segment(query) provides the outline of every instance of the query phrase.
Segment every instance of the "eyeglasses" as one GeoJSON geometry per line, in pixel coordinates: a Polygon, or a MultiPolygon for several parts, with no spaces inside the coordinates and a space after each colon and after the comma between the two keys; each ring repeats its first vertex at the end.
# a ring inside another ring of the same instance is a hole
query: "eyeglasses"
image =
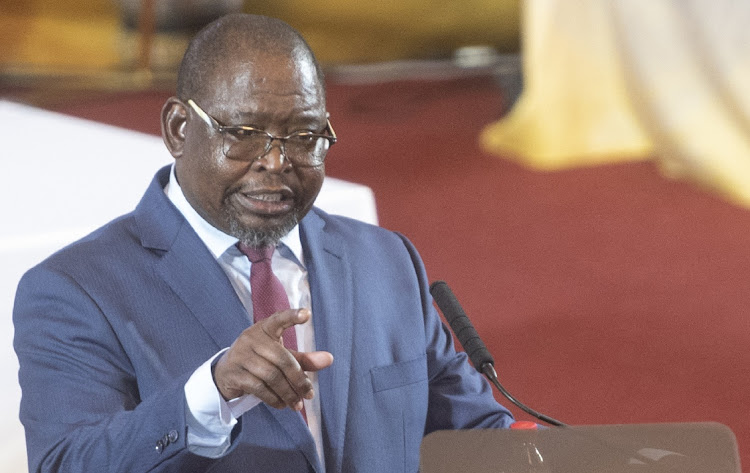
{"type": "Polygon", "coordinates": [[[324,134],[315,133],[304,131],[298,131],[283,137],[273,135],[263,130],[244,125],[226,126],[221,124],[214,118],[208,114],[191,99],[186,102],[204,122],[222,135],[222,149],[225,156],[230,159],[248,161],[254,161],[266,155],[271,150],[273,140],[279,140],[282,155],[296,167],[313,167],[322,166],[329,148],[338,141],[327,115],[324,134]]]}

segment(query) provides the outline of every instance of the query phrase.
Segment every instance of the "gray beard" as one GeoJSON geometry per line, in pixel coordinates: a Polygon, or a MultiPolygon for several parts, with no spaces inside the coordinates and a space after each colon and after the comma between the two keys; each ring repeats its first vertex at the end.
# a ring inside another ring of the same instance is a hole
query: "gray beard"
{"type": "Polygon", "coordinates": [[[297,225],[299,220],[297,212],[293,212],[292,214],[276,227],[269,230],[262,231],[252,228],[246,228],[236,219],[234,215],[229,214],[229,234],[239,239],[243,244],[252,248],[258,248],[270,246],[276,246],[284,236],[285,236],[297,225]]]}

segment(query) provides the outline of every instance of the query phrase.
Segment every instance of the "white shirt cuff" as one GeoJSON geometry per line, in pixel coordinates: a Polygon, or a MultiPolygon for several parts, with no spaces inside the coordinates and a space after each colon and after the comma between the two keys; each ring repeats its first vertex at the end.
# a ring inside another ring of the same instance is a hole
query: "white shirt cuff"
{"type": "Polygon", "coordinates": [[[224,400],[214,382],[212,374],[212,365],[215,359],[225,352],[228,348],[219,352],[200,366],[191,376],[186,383],[184,388],[187,406],[186,418],[188,450],[199,455],[212,458],[220,457],[226,452],[230,445],[231,431],[237,423],[237,419],[245,412],[262,402],[255,396],[247,395],[228,401],[224,400]]]}

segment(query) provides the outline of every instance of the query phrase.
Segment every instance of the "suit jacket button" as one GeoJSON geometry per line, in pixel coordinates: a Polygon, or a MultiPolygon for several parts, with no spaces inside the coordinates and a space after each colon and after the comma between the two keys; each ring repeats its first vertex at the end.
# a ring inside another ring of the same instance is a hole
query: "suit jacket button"
{"type": "Polygon", "coordinates": [[[177,431],[175,430],[171,430],[168,434],[168,438],[171,443],[173,443],[177,441],[179,437],[179,435],[177,431]]]}
{"type": "Polygon", "coordinates": [[[162,440],[160,439],[156,441],[155,449],[157,452],[157,453],[161,454],[164,448],[164,444],[162,440]]]}

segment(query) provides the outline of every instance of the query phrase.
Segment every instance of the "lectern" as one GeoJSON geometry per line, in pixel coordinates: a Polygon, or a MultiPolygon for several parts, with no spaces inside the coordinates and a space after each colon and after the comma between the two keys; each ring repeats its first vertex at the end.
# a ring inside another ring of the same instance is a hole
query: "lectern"
{"type": "Polygon", "coordinates": [[[728,427],[717,423],[671,423],[664,424],[609,425],[556,428],[542,428],[538,430],[516,430],[484,429],[435,432],[425,437],[421,445],[420,473],[549,473],[741,473],[738,449],[734,434],[728,427]]]}

